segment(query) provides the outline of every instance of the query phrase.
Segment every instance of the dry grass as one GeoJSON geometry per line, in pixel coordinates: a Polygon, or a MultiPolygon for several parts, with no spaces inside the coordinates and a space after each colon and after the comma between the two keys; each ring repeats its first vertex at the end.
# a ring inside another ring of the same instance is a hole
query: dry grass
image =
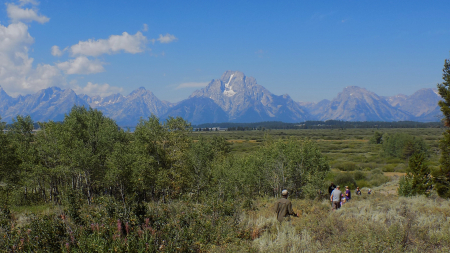
{"type": "Polygon", "coordinates": [[[370,195],[356,196],[339,210],[334,212],[331,210],[329,201],[293,200],[294,211],[298,210],[302,213],[300,218],[292,218],[290,222],[278,223],[270,206],[276,199],[261,199],[257,204],[258,210],[243,216],[242,223],[253,230],[253,247],[260,252],[450,252],[450,202],[436,197],[428,198],[422,196],[409,198],[400,197],[382,192],[382,188],[393,187],[390,185],[374,189],[374,194],[370,195]]]}

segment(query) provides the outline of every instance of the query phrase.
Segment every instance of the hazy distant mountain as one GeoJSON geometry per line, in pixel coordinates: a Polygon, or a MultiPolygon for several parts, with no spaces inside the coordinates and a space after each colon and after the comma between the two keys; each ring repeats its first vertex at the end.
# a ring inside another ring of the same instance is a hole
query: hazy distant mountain
{"type": "Polygon", "coordinates": [[[207,122],[210,123],[219,123],[228,121],[228,116],[226,112],[221,109],[212,99],[203,97],[194,97],[182,101],[172,108],[165,114],[161,116],[161,119],[165,119],[170,116],[175,117],[179,116],[183,118],[193,124],[199,124],[207,122]]]}
{"type": "Polygon", "coordinates": [[[391,106],[384,98],[380,97],[374,93],[362,88],[355,86],[350,86],[345,88],[336,98],[329,102],[325,101],[321,102],[319,106],[311,108],[309,112],[321,120],[327,120],[331,119],[335,120],[356,121],[397,121],[408,120],[412,117],[409,114],[391,106]]]}
{"type": "Polygon", "coordinates": [[[439,107],[437,103],[441,98],[435,89],[428,88],[426,89],[422,89],[416,92],[410,96],[403,95],[399,95],[385,98],[391,105],[414,116],[412,119],[418,121],[438,121],[442,114],[439,107]]]}
{"type": "Polygon", "coordinates": [[[309,114],[311,114],[316,120],[322,114],[324,113],[328,106],[331,102],[330,100],[324,99],[317,103],[307,102],[298,102],[298,104],[306,109],[309,114]]]}
{"type": "Polygon", "coordinates": [[[257,83],[253,77],[246,77],[242,72],[234,71],[226,71],[220,79],[211,81],[205,88],[196,91],[187,99],[175,104],[160,100],[151,92],[142,87],[125,96],[119,94],[115,94],[105,97],[83,95],[78,95],[70,89],[63,90],[56,87],[45,89],[34,94],[12,98],[0,86],[0,115],[4,121],[10,122],[18,115],[31,115],[34,121],[63,120],[65,114],[69,112],[74,105],[96,108],[115,121],[121,126],[135,126],[141,117],[145,119],[154,114],[163,120],[170,116],[174,117],[179,116],[194,124],[230,122],[256,122],[267,121],[300,122],[307,120],[327,120],[332,119],[350,121],[400,121],[405,120],[424,121],[438,121],[441,113],[437,104],[440,97],[434,89],[421,89],[410,96],[402,95],[387,97],[381,97],[374,93],[362,88],[354,86],[347,87],[332,100],[323,100],[318,103],[300,102],[295,102],[287,95],[276,96],[257,83]]]}
{"type": "Polygon", "coordinates": [[[3,121],[10,122],[18,115],[30,115],[34,121],[46,121],[50,120],[59,121],[63,120],[65,113],[68,113],[74,105],[85,106],[89,106],[86,102],[77,96],[75,92],[69,89],[63,90],[57,87],[53,87],[41,90],[34,94],[25,96],[21,96],[15,99],[13,99],[0,92],[1,105],[0,112],[3,121]],[[9,106],[4,106],[4,101],[9,101],[9,106]]]}
{"type": "MultiPolygon", "coordinates": [[[[16,100],[11,97],[4,91],[2,87],[0,87],[0,110],[1,112],[5,111],[11,106],[14,104],[15,101],[16,100]]],[[[1,116],[5,117],[4,116],[3,113],[1,116]]]]}
{"type": "Polygon", "coordinates": [[[82,96],[89,104],[93,108],[95,108],[103,112],[106,116],[116,120],[117,124],[124,126],[132,126],[136,125],[141,117],[146,119],[152,115],[160,116],[167,112],[168,109],[172,104],[166,101],[161,101],[151,92],[142,87],[132,92],[127,96],[123,96],[120,94],[114,94],[104,98],[98,97],[91,97],[84,95],[82,96]]]}
{"type": "Polygon", "coordinates": [[[204,97],[212,99],[228,116],[228,121],[233,122],[247,122],[270,121],[297,122],[303,121],[309,119],[309,115],[295,102],[287,95],[278,96],[273,94],[262,86],[257,84],[256,80],[252,77],[246,77],[242,72],[236,71],[227,71],[222,75],[221,79],[213,80],[205,88],[196,91],[191,95],[189,99],[200,97],[204,97]]]}

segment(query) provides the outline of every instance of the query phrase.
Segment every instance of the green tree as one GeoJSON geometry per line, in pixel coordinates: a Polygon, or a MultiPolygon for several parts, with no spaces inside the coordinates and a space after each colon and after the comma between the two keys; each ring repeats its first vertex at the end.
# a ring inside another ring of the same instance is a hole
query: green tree
{"type": "Polygon", "coordinates": [[[150,191],[152,196],[161,197],[173,197],[178,196],[186,191],[192,183],[192,176],[190,164],[188,160],[188,151],[191,145],[191,138],[188,136],[192,129],[190,124],[180,117],[175,118],[169,117],[162,125],[156,116],[152,115],[148,120],[141,120],[137,126],[134,135],[135,139],[134,143],[137,154],[137,162],[135,163],[136,175],[140,175],[142,179],[140,186],[142,190],[150,191]]]}
{"type": "Polygon", "coordinates": [[[442,77],[444,81],[437,85],[439,95],[443,98],[437,103],[440,107],[443,114],[443,123],[447,128],[445,132],[443,133],[443,137],[440,141],[441,156],[439,161],[440,163],[439,169],[433,173],[434,183],[437,192],[440,197],[450,198],[450,128],[449,130],[450,124],[450,59],[446,59],[444,64],[443,73],[442,77]]]}
{"type": "Polygon", "coordinates": [[[402,196],[427,195],[432,186],[432,181],[431,177],[430,170],[426,163],[426,154],[422,153],[414,153],[409,159],[407,175],[403,177],[399,183],[398,193],[402,196]]]}
{"type": "Polygon", "coordinates": [[[407,159],[413,154],[417,152],[427,153],[428,149],[425,143],[420,137],[412,136],[406,133],[401,133],[387,134],[387,133],[383,135],[382,147],[383,151],[386,156],[402,158],[407,159]]]}
{"type": "Polygon", "coordinates": [[[33,132],[34,127],[34,123],[29,115],[24,117],[19,115],[13,121],[12,125],[8,129],[8,137],[10,138],[15,154],[19,160],[17,167],[10,171],[12,174],[8,176],[10,179],[14,179],[14,181],[10,181],[12,187],[17,187],[23,191],[23,199],[19,198],[15,198],[17,202],[28,201],[28,193],[30,188],[29,186],[33,184],[35,171],[34,170],[38,160],[38,155],[34,145],[32,144],[35,140],[33,132]]]}
{"type": "Polygon", "coordinates": [[[375,131],[373,136],[370,138],[369,143],[374,144],[381,144],[382,142],[383,133],[376,131],[375,131]]]}
{"type": "Polygon", "coordinates": [[[105,117],[102,113],[96,109],[74,106],[69,114],[65,118],[61,129],[62,133],[60,141],[61,141],[64,162],[67,167],[76,174],[73,185],[74,188],[81,189],[85,194],[90,204],[94,193],[98,193],[111,184],[104,178],[108,173],[109,168],[107,162],[109,157],[113,151],[115,144],[127,142],[128,140],[124,131],[120,129],[112,119],[105,117]]]}
{"type": "Polygon", "coordinates": [[[13,185],[18,183],[20,179],[19,174],[17,167],[19,166],[20,162],[19,158],[16,153],[16,146],[12,144],[12,139],[7,136],[4,131],[6,124],[5,122],[1,122],[1,117],[0,119],[0,182],[9,184],[13,184],[13,185]]]}

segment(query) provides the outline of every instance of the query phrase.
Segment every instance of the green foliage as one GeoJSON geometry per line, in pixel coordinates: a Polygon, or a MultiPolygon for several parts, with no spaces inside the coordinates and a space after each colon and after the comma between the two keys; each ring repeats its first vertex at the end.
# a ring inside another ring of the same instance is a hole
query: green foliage
{"type": "Polygon", "coordinates": [[[423,139],[412,136],[406,133],[396,133],[394,134],[384,134],[383,139],[382,147],[385,155],[389,157],[394,157],[406,159],[412,155],[417,152],[427,153],[428,149],[423,139]]]}
{"type": "Polygon", "coordinates": [[[374,144],[382,144],[382,141],[383,133],[376,131],[375,131],[373,136],[370,138],[369,143],[374,144]]]}
{"type": "Polygon", "coordinates": [[[443,114],[443,120],[444,124],[447,128],[443,134],[443,138],[440,140],[440,144],[441,156],[439,161],[440,165],[439,169],[435,171],[433,175],[435,188],[439,196],[446,198],[450,198],[450,128],[449,130],[450,124],[450,60],[446,59],[444,64],[443,73],[442,77],[444,81],[443,83],[437,85],[439,95],[444,99],[438,102],[439,105],[443,114]]]}
{"type": "Polygon", "coordinates": [[[412,180],[411,180],[405,176],[401,176],[399,180],[399,187],[397,188],[397,192],[399,196],[409,197],[414,195],[413,192],[412,180]]]}
{"type": "Polygon", "coordinates": [[[399,183],[398,194],[402,196],[427,195],[431,189],[432,185],[432,181],[431,177],[430,170],[426,163],[425,154],[421,153],[415,153],[410,157],[409,161],[409,165],[408,171],[406,176],[402,177],[399,183]]]}
{"type": "Polygon", "coordinates": [[[13,145],[13,140],[3,131],[6,124],[2,122],[0,117],[0,182],[16,184],[20,181],[20,171],[16,168],[18,168],[20,164],[20,160],[17,151],[16,145],[13,145]]]}
{"type": "Polygon", "coordinates": [[[361,180],[366,179],[366,176],[364,172],[360,171],[357,171],[353,173],[353,176],[355,180],[361,180]]]}
{"type": "Polygon", "coordinates": [[[335,168],[340,170],[343,171],[354,171],[358,169],[360,169],[359,168],[356,163],[352,162],[345,162],[341,163],[338,163],[334,165],[335,168]]]}
{"type": "Polygon", "coordinates": [[[342,189],[346,189],[343,187],[348,186],[350,190],[351,189],[356,189],[356,182],[352,174],[348,173],[341,173],[337,174],[334,180],[335,185],[339,185],[341,187],[341,192],[342,190],[342,189]]]}

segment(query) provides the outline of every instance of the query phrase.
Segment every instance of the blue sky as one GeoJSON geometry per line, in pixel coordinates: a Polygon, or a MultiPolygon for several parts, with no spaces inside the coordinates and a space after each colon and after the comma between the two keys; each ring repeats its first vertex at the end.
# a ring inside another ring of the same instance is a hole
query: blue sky
{"type": "Polygon", "coordinates": [[[193,91],[220,77],[227,70],[237,70],[256,78],[258,83],[277,95],[288,93],[295,101],[317,102],[323,99],[331,99],[346,86],[354,85],[363,87],[380,95],[411,94],[421,88],[434,88],[441,79],[444,59],[450,57],[450,29],[447,18],[450,8],[450,1],[217,1],[49,1],[22,0],[4,2],[0,7],[0,85],[11,95],[27,94],[52,86],[74,89],[78,93],[103,96],[118,92],[126,95],[141,85],[161,99],[176,102],[188,97],[193,91]]]}

